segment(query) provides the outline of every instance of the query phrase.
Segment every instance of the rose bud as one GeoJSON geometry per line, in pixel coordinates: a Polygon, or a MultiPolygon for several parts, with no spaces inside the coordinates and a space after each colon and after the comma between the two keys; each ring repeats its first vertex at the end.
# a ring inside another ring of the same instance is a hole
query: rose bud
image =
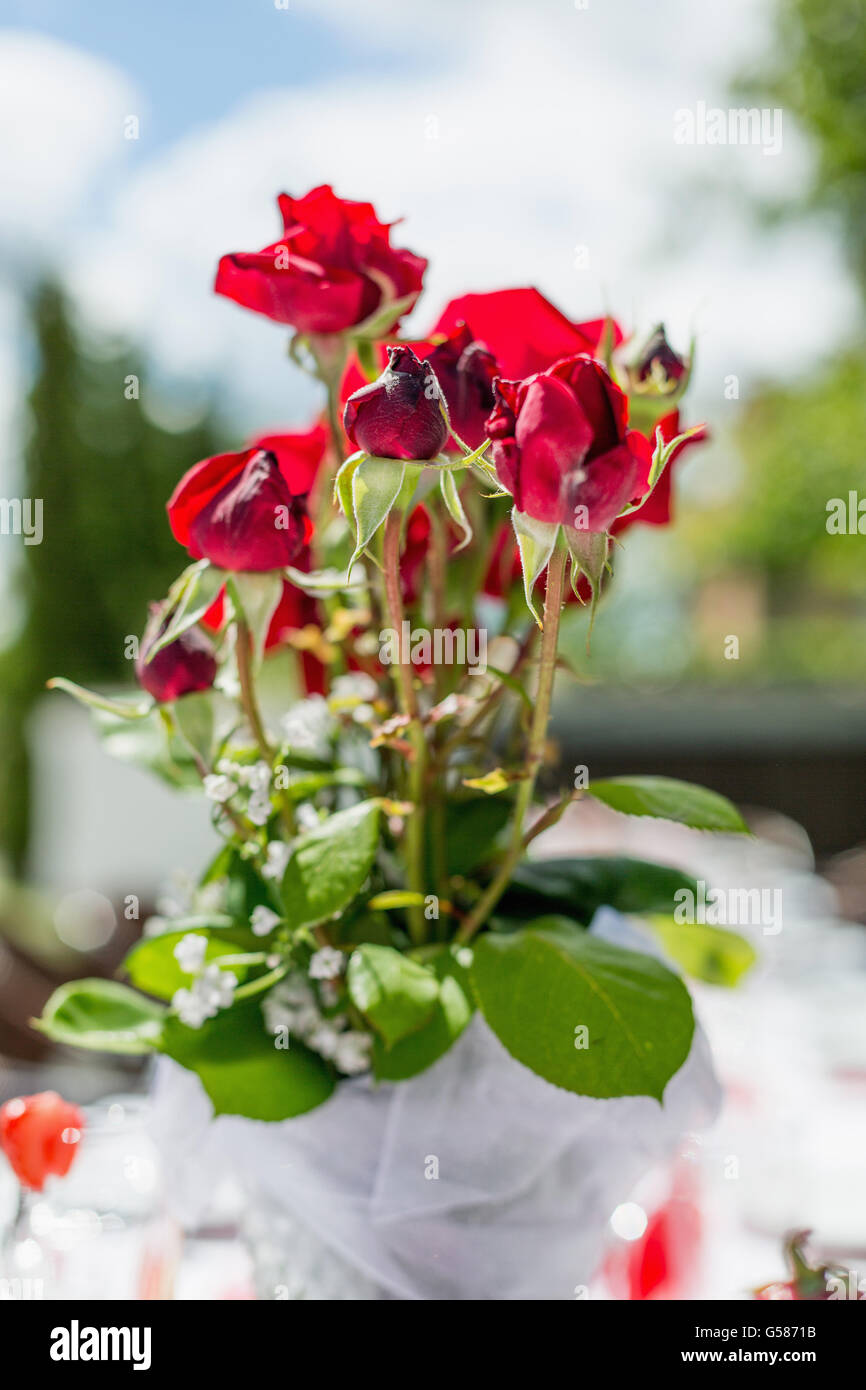
{"type": "Polygon", "coordinates": [[[474,340],[471,332],[465,323],[459,325],[444,339],[429,350],[427,358],[442,388],[453,427],[464,442],[474,449],[481,445],[485,439],[484,426],[494,404],[493,382],[501,371],[494,356],[480,343],[474,340]]]}
{"type": "MultiPolygon", "coordinates": [[[[258,253],[234,253],[221,258],[215,282],[215,291],[278,322],[293,325],[299,332],[317,334],[341,332],[359,324],[391,301],[419,295],[427,262],[411,252],[390,246],[390,226],[379,221],[371,204],[341,199],[325,184],[298,199],[282,194],[278,200],[285,227],[281,239],[258,253]]],[[[392,332],[401,315],[395,314],[391,324],[381,327],[382,332],[392,332]]]]}
{"type": "Polygon", "coordinates": [[[687,371],[687,362],[677,354],[667,341],[663,324],[659,324],[641,350],[629,369],[629,375],[634,385],[644,384],[644,389],[655,389],[664,395],[674,391],[687,371]]]}
{"type": "Polygon", "coordinates": [[[420,361],[412,350],[405,346],[389,347],[389,365],[375,381],[353,393],[346,404],[343,421],[347,435],[356,448],[374,456],[404,460],[424,460],[434,458],[443,448],[450,432],[442,406],[442,394],[435,374],[428,361],[420,361]]]}
{"type": "Polygon", "coordinates": [[[538,520],[595,532],[607,531],[625,506],[636,500],[649,473],[650,445],[643,435],[627,428],[628,401],[600,364],[582,355],[562,360],[546,371],[519,382],[499,380],[496,385],[497,403],[485,429],[492,442],[492,459],[502,486],[512,494],[518,510],[538,520]]]}
{"type": "Polygon", "coordinates": [[[209,689],[213,684],[217,671],[214,647],[204,633],[192,626],[150,658],[150,652],[167,628],[172,614],[166,604],[150,604],[150,616],[141,640],[135,671],[139,684],[160,703],[172,701],[190,693],[209,689]]]}
{"type": "Polygon", "coordinates": [[[0,1106],[0,1146],[21,1185],[40,1192],[48,1176],[65,1176],[73,1162],[84,1126],[84,1116],[78,1107],[65,1101],[55,1092],[48,1091],[34,1095],[13,1099],[0,1106]]]}
{"type": "Polygon", "coordinates": [[[169,520],[175,537],[195,559],[206,558],[217,567],[230,571],[264,572],[292,564],[310,538],[311,528],[306,509],[306,494],[292,494],[273,451],[253,448],[240,453],[219,455],[195,465],[181,480],[168,503],[169,520]]]}

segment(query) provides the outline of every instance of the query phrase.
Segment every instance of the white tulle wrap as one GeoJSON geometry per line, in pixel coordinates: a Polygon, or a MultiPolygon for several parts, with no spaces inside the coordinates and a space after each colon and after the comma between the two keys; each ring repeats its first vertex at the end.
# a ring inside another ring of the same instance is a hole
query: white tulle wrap
{"type": "MultiPolygon", "coordinates": [[[[228,1169],[256,1185],[303,1230],[334,1252],[384,1297],[430,1300],[568,1300],[589,1281],[597,1265],[610,1215],[644,1173],[674,1150],[681,1135],[709,1124],[718,1108],[719,1091],[706,1038],[698,1026],[689,1057],[666,1087],[663,1105],[645,1097],[602,1100],[572,1095],[544,1081],[512,1058],[478,1015],[452,1049],[426,1072],[405,1083],[374,1085],[367,1076],[343,1082],[328,1103],[306,1115],[274,1125],[225,1115],[216,1119],[196,1076],[167,1061],[159,1064],[154,1091],[154,1129],[167,1157],[178,1202],[187,1211],[204,1200],[217,1174],[228,1169]]],[[[602,908],[590,930],[615,943],[658,954],[646,937],[618,913],[602,908]]]]}

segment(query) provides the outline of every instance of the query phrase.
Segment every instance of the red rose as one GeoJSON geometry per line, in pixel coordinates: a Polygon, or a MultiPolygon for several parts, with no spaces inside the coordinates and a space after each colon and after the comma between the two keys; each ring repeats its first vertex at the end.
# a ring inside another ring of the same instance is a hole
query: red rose
{"type": "Polygon", "coordinates": [[[139,657],[135,666],[136,676],[141,686],[160,702],[173,701],[186,694],[209,689],[212,685],[218,670],[213,646],[206,636],[193,626],[160,650],[152,659],[148,660],[150,651],[165,631],[171,615],[165,604],[150,604],[150,617],[141,640],[139,657]]]}
{"type": "MultiPolygon", "coordinates": [[[[298,200],[284,194],[277,199],[285,226],[281,240],[256,253],[234,253],[221,258],[216,276],[215,291],[246,307],[305,333],[336,333],[361,323],[388,301],[419,295],[427,262],[411,252],[390,246],[390,225],[380,223],[371,204],[339,199],[329,185],[322,185],[298,200]]],[[[400,317],[396,314],[392,324],[382,332],[391,331],[400,317]]]]}
{"type": "Polygon", "coordinates": [[[195,559],[206,558],[215,566],[231,571],[269,571],[293,563],[312,532],[306,509],[306,494],[292,494],[273,451],[254,447],[239,453],[218,455],[196,464],[181,480],[166,506],[173,534],[195,559]]]}
{"type": "Polygon", "coordinates": [[[592,532],[607,531],[624,506],[640,497],[640,479],[647,477],[651,452],[646,438],[627,428],[628,400],[599,364],[586,355],[561,360],[551,368],[521,381],[498,381],[496,406],[486,428],[492,442],[492,458],[503,486],[513,495],[517,509],[542,522],[563,524],[592,532]]]}
{"type": "Polygon", "coordinates": [[[48,1176],[65,1176],[75,1156],[84,1126],[84,1116],[78,1107],[65,1101],[56,1092],[49,1091],[11,1100],[0,1107],[0,1145],[21,1185],[40,1192],[48,1176]]]}
{"type": "Polygon", "coordinates": [[[629,368],[630,374],[635,381],[641,383],[657,383],[662,392],[672,392],[687,371],[687,362],[676,353],[667,340],[663,323],[659,324],[642,348],[629,368]]]}
{"type": "MultiPolygon", "coordinates": [[[[439,318],[430,336],[433,341],[438,334],[448,335],[461,325],[468,325],[472,338],[495,357],[505,378],[518,380],[544,370],[560,359],[582,353],[596,354],[600,349],[609,320],[601,319],[580,323],[570,321],[536,289],[528,287],[483,293],[470,293],[450,301],[439,318]]],[[[613,347],[622,342],[622,331],[612,322],[613,347]]]]}
{"type": "Polygon", "coordinates": [[[426,355],[444,395],[452,425],[463,441],[473,450],[484,442],[484,425],[494,405],[493,382],[502,372],[495,356],[475,339],[467,325],[463,322],[440,341],[430,345],[426,355]]]}
{"type": "Polygon", "coordinates": [[[434,458],[444,447],[449,431],[441,405],[439,384],[428,361],[420,361],[409,347],[402,345],[388,349],[389,361],[385,371],[373,382],[354,392],[346,403],[343,419],[345,431],[355,448],[378,457],[405,460],[434,458]]]}
{"type": "MultiPolygon", "coordinates": [[[[611,529],[613,534],[620,534],[634,523],[663,526],[669,524],[672,518],[673,482],[673,466],[685,449],[694,444],[703,442],[707,435],[703,432],[692,436],[675,449],[663,473],[650,494],[636,511],[616,521],[611,529]]],[[[662,440],[667,443],[674,439],[680,431],[679,411],[674,410],[660,420],[657,427],[661,432],[662,440]]],[[[647,491],[651,461],[651,453],[648,463],[639,480],[638,495],[642,495],[647,491]]]]}

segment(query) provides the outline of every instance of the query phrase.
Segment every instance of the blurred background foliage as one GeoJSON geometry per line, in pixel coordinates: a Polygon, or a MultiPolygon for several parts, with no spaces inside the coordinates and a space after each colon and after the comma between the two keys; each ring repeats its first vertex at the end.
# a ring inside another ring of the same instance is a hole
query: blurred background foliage
{"type": "MultiPolygon", "coordinates": [[[[129,344],[96,340],[77,327],[62,291],[55,283],[44,282],[33,288],[28,312],[34,370],[27,406],[20,487],[22,497],[42,498],[46,515],[64,518],[62,526],[45,526],[41,545],[20,546],[15,588],[17,601],[14,613],[3,615],[9,638],[0,655],[0,853],[13,870],[23,868],[28,840],[28,761],[26,731],[29,713],[51,675],[69,674],[84,684],[128,684],[133,670],[125,654],[125,637],[142,632],[150,599],[161,597],[179,569],[179,552],[165,521],[165,503],[178,478],[192,462],[216,452],[223,439],[212,408],[206,404],[196,419],[172,429],[143,406],[155,398],[147,386],[147,370],[129,344]]],[[[171,421],[169,401],[162,412],[171,421]]]]}
{"type": "MultiPolygon", "coordinates": [[[[861,337],[799,379],[738,384],[741,399],[710,412],[712,444],[688,455],[677,465],[679,501],[675,547],[664,536],[631,530],[617,556],[617,578],[606,604],[605,620],[594,627],[591,661],[584,657],[586,619],[570,614],[567,650],[574,664],[603,679],[780,683],[854,683],[866,678],[866,592],[862,535],[827,533],[828,504],[833,498],[866,500],[866,345],[861,337]],[[738,659],[725,658],[725,637],[740,636],[738,659]]],[[[866,295],[866,27],[863,0],[775,0],[772,45],[731,82],[731,99],[739,105],[783,108],[785,122],[795,122],[807,138],[812,165],[797,193],[784,201],[752,198],[752,212],[765,225],[810,218],[830,222],[852,268],[852,294],[866,295]]],[[[760,333],[760,324],[746,324],[743,331],[760,333]]]]}

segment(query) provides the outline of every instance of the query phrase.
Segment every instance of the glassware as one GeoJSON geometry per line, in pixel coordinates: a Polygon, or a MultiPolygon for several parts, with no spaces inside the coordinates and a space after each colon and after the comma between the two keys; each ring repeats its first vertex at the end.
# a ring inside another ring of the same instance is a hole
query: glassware
{"type": "Polygon", "coordinates": [[[120,1095],[85,1108],[86,1123],[78,1155],[65,1178],[49,1178],[43,1192],[22,1192],[19,1213],[4,1247],[2,1294],[7,1298],[122,1300],[171,1299],[181,1238],[163,1205],[163,1180],[158,1152],[146,1130],[147,1102],[140,1097],[120,1095]]]}

